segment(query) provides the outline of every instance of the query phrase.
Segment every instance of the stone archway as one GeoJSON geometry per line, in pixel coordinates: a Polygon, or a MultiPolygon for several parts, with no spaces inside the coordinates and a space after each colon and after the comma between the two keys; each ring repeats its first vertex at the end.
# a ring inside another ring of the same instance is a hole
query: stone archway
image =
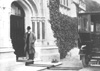
{"type": "Polygon", "coordinates": [[[26,30],[26,27],[30,25],[32,28],[32,19],[31,21],[32,17],[32,16],[36,16],[37,15],[36,11],[37,13],[37,9],[34,2],[31,2],[30,4],[30,0],[28,3],[28,1],[16,0],[17,1],[13,1],[11,4],[11,9],[12,13],[11,11],[10,22],[11,26],[10,27],[10,37],[12,41],[13,48],[15,49],[15,54],[18,56],[22,56],[20,57],[25,56],[24,51],[24,41],[23,43],[24,39],[23,41],[24,37],[23,37],[26,30]],[[34,7],[32,4],[34,3],[34,7]],[[19,41],[21,42],[18,42],[19,41]]]}
{"type": "Polygon", "coordinates": [[[15,1],[21,6],[25,13],[24,22],[24,26],[25,24],[24,28],[28,26],[26,25],[30,25],[28,24],[31,23],[31,16],[33,16],[31,10],[29,6],[30,4],[24,1],[30,1],[28,0],[10,0],[8,1],[4,0],[0,0],[0,71],[7,71],[11,70],[12,66],[15,66],[16,64],[15,54],[13,54],[14,50],[13,51],[10,35],[10,18],[12,14],[11,10],[11,6],[14,1],[15,1]]]}
{"type": "Polygon", "coordinates": [[[15,52],[16,56],[16,57],[18,61],[18,57],[21,57],[25,56],[24,51],[24,39],[25,29],[25,25],[24,20],[25,14],[23,9],[17,2],[13,2],[11,6],[12,8],[12,13],[10,17],[10,36],[13,47],[15,51],[14,54],[15,52]]]}

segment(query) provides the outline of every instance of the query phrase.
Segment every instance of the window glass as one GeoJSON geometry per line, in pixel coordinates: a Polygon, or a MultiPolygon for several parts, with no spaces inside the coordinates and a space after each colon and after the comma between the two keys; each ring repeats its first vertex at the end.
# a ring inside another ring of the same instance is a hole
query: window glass
{"type": "Polygon", "coordinates": [[[90,30],[90,24],[88,18],[88,16],[81,16],[79,19],[78,29],[81,31],[89,32],[90,30]]]}
{"type": "Polygon", "coordinates": [[[35,34],[35,22],[32,22],[32,30],[35,34]]]}
{"type": "Polygon", "coordinates": [[[45,39],[45,22],[42,22],[42,39],[45,39]]]}
{"type": "Polygon", "coordinates": [[[40,22],[37,22],[37,39],[40,39],[40,22]]]}
{"type": "Polygon", "coordinates": [[[96,32],[100,32],[100,24],[98,23],[96,23],[96,32]]]}
{"type": "Polygon", "coordinates": [[[68,5],[68,0],[66,0],[67,2],[67,7],[68,5]]]}

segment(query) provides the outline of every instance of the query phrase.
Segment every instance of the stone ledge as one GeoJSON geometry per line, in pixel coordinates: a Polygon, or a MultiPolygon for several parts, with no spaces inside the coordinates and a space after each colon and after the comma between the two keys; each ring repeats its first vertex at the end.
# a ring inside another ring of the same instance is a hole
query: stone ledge
{"type": "Polygon", "coordinates": [[[44,69],[49,69],[49,68],[58,66],[62,64],[62,62],[53,63],[49,62],[35,62],[34,64],[30,64],[27,66],[38,67],[47,67],[45,68],[43,69],[46,70],[44,69]]]}
{"type": "Polygon", "coordinates": [[[57,49],[59,48],[55,45],[50,45],[48,46],[35,46],[35,48],[47,49],[57,49]]]}
{"type": "Polygon", "coordinates": [[[0,48],[0,53],[3,53],[14,52],[14,49],[10,47],[3,47],[5,48],[0,48]]]}
{"type": "Polygon", "coordinates": [[[47,65],[51,65],[55,66],[60,65],[63,63],[61,62],[54,63],[50,62],[36,62],[33,64],[40,64],[47,65]]]}

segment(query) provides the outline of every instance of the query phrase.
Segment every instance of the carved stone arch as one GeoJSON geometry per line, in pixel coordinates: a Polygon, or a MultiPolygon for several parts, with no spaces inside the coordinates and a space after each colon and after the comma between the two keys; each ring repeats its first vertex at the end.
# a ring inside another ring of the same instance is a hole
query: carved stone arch
{"type": "MultiPolygon", "coordinates": [[[[23,22],[22,23],[20,23],[20,20],[19,17],[20,15],[19,15],[16,17],[16,15],[13,16],[15,18],[17,18],[17,19],[14,19],[14,21],[12,20],[13,18],[10,18],[10,20],[12,23],[10,23],[11,25],[15,26],[15,28],[12,27],[14,30],[16,27],[15,25],[21,25],[21,24],[24,23],[24,28],[25,28],[25,30],[24,31],[26,32],[26,28],[27,28],[27,26],[32,26],[32,18],[33,16],[36,17],[38,15],[38,10],[37,10],[36,4],[34,3],[33,0],[31,1],[31,0],[14,0],[11,2],[11,6],[12,6],[13,3],[17,4],[17,8],[19,6],[21,7],[23,14],[23,16],[24,18],[23,18],[23,22]],[[16,21],[19,22],[19,23],[16,24],[16,21]],[[12,24],[12,23],[14,23],[12,24]],[[19,19],[19,20],[18,19],[19,19]],[[19,23],[20,23],[20,24],[19,23]],[[15,25],[14,25],[15,24],[15,25]]],[[[19,48],[17,49],[17,47],[20,47],[20,46],[16,46],[17,45],[15,41],[17,41],[17,38],[16,38],[17,36],[15,37],[15,35],[13,35],[14,36],[14,39],[13,39],[14,41],[12,41],[13,42],[13,46],[15,46],[15,48],[16,50],[15,51],[18,53],[17,55],[21,55],[18,52],[20,51],[17,52],[17,50],[22,50],[24,48],[20,49],[19,48]],[[16,39],[15,38],[16,38],[16,39]]],[[[11,31],[13,31],[13,33],[17,34],[15,32],[16,32],[16,30],[15,31],[11,30],[11,31]]],[[[19,27],[17,26],[17,31],[19,27]]],[[[12,13],[11,13],[11,16],[12,16],[12,13]]],[[[12,36],[11,39],[13,38],[12,36]]],[[[12,10],[12,7],[11,7],[12,10]]],[[[11,33],[11,34],[13,34],[11,33]]],[[[18,42],[17,42],[18,43],[18,42]]],[[[18,44],[19,45],[19,44],[18,44]]],[[[22,52],[22,51],[21,51],[22,52]]],[[[23,56],[23,55],[22,56],[23,56]]]]}
{"type": "Polygon", "coordinates": [[[13,3],[12,1],[11,8],[11,15],[13,15],[25,17],[25,13],[22,7],[15,1],[13,3]]]}
{"type": "Polygon", "coordinates": [[[16,0],[22,7],[26,13],[27,12],[29,11],[31,13],[28,13],[32,16],[37,16],[38,14],[38,8],[36,4],[33,0],[17,0],[19,1],[16,0]]]}
{"type": "MultiPolygon", "coordinates": [[[[31,3],[32,11],[35,11],[32,13],[35,14],[36,17],[38,14],[38,8],[35,2],[31,0],[29,0],[30,5],[31,3]]],[[[34,16],[35,15],[33,15],[33,16],[34,16]]]]}
{"type": "Polygon", "coordinates": [[[24,51],[24,41],[23,37],[24,39],[25,29],[25,14],[24,10],[20,4],[16,1],[15,1],[13,2],[12,2],[11,6],[11,10],[10,23],[10,36],[13,48],[14,48],[15,52],[13,52],[17,55],[16,56],[17,61],[19,56],[20,57],[25,56],[24,51]]]}
{"type": "Polygon", "coordinates": [[[31,18],[33,16],[33,12],[34,10],[32,8],[30,3],[24,0],[15,0],[17,1],[13,1],[11,4],[11,9],[10,24],[10,36],[13,47],[15,49],[15,53],[17,57],[16,57],[18,60],[18,57],[23,56],[24,56],[24,40],[23,40],[26,29],[29,24],[31,27],[32,23],[31,18]]]}

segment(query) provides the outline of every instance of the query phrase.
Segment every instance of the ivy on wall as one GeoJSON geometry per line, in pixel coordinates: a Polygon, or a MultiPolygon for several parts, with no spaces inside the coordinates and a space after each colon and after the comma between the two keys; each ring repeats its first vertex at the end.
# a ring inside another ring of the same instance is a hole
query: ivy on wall
{"type": "Polygon", "coordinates": [[[59,0],[50,0],[49,4],[50,14],[50,21],[51,27],[54,33],[54,37],[58,40],[56,40],[58,48],[59,48],[60,56],[61,59],[65,57],[68,51],[74,47],[75,47],[76,44],[75,41],[77,38],[77,18],[72,18],[66,15],[61,14],[59,11],[59,0]]]}

